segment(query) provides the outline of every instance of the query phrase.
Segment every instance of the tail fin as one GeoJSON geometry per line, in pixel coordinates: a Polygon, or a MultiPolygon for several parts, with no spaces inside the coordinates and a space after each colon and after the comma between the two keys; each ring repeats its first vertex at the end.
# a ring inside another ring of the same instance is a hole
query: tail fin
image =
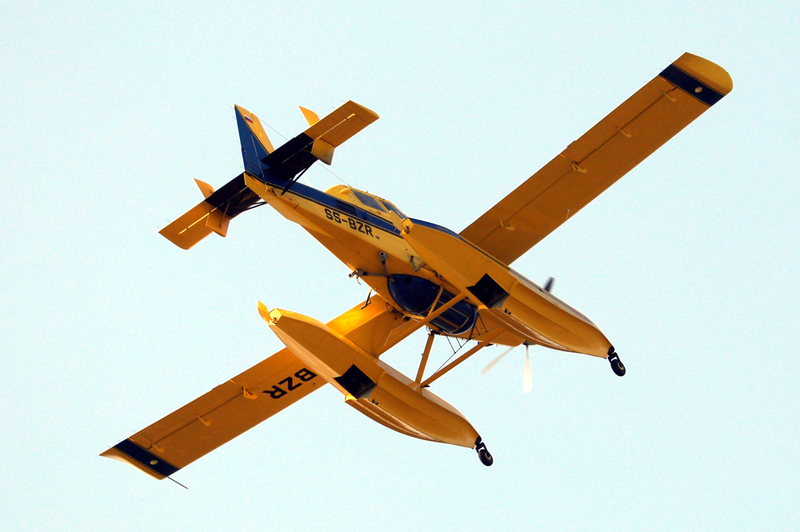
{"type": "Polygon", "coordinates": [[[255,175],[261,175],[266,168],[263,162],[270,153],[274,152],[273,146],[265,132],[261,123],[257,116],[243,108],[235,104],[236,116],[240,139],[245,170],[255,175]]]}

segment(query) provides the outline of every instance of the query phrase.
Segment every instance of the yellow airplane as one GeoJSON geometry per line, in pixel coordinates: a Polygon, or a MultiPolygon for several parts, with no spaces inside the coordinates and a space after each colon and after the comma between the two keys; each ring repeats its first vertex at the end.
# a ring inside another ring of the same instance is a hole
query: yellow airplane
{"type": "Polygon", "coordinates": [[[720,66],[687,52],[460,233],[406,215],[389,200],[340,184],[322,192],[297,181],[316,160],[331,164],[335,148],[379,118],[373,111],[349,101],[323,119],[301,107],[310,127],[275,150],[256,115],[235,106],[245,171],[218,190],[197,180],[205,199],[160,232],[182,249],[188,249],[213,232],[225,237],[230,220],[252,207],[267,204],[305,229],[372,289],[367,299],[326,324],[303,315],[258,304],[258,312],[287,347],[102,453],[126,462],[161,480],[328,383],[342,393],[346,403],[376,422],[408,436],[475,449],[485,466],[494,462],[476,429],[453,407],[427,389],[436,380],[488,345],[536,345],[608,359],[616,376],[625,375],[625,368],[611,343],[588,318],[551,294],[552,282],[541,288],[508,266],[733,89],[731,78],[720,66]],[[409,378],[379,359],[382,354],[423,326],[430,330],[416,376],[409,378]],[[435,336],[449,336],[475,344],[443,368],[426,377],[426,366],[435,336]]]}

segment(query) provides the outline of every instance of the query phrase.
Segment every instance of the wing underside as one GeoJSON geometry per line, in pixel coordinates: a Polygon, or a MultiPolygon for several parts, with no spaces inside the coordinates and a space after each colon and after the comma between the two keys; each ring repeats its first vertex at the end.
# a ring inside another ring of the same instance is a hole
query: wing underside
{"type": "MultiPolygon", "coordinates": [[[[285,348],[109,449],[100,455],[127,462],[155,478],[163,479],[308,395],[325,384],[325,380],[318,376],[289,350],[285,348]]],[[[359,304],[326,324],[366,351],[378,354],[393,344],[387,340],[393,330],[404,327],[406,321],[378,296],[373,296],[370,305],[359,304]]]]}
{"type": "Polygon", "coordinates": [[[461,236],[477,245],[504,263],[510,264],[563,223],[733,89],[731,78],[720,66],[688,53],[682,56],[501,201],[461,232],[461,236]]]}
{"type": "Polygon", "coordinates": [[[191,402],[101,454],[123,460],[159,479],[166,477],[306,396],[323,385],[326,381],[308,376],[312,374],[288,349],[284,349],[191,402]],[[286,382],[296,381],[294,390],[281,396],[276,390],[286,390],[286,382]],[[308,380],[301,381],[297,374],[308,380]]]}

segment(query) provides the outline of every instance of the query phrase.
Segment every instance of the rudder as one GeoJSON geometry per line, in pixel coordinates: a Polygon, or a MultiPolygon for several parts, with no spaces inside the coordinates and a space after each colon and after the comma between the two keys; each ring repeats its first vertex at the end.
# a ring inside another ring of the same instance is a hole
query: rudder
{"type": "Polygon", "coordinates": [[[235,105],[236,116],[245,170],[255,175],[261,175],[267,168],[263,163],[265,158],[274,151],[274,147],[266,134],[262,125],[257,116],[242,107],[235,105]]]}

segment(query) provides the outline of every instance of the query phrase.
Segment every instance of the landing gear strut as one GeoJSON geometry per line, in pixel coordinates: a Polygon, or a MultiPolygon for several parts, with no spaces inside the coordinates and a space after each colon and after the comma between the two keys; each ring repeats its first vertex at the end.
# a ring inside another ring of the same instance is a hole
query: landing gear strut
{"type": "Polygon", "coordinates": [[[485,445],[480,437],[478,437],[475,445],[475,449],[478,454],[480,461],[487,467],[493,465],[493,457],[488,451],[485,445]]]}
{"type": "Polygon", "coordinates": [[[621,361],[613,346],[609,349],[607,357],[613,371],[616,375],[621,377],[626,374],[626,370],[624,365],[621,361]]]}

